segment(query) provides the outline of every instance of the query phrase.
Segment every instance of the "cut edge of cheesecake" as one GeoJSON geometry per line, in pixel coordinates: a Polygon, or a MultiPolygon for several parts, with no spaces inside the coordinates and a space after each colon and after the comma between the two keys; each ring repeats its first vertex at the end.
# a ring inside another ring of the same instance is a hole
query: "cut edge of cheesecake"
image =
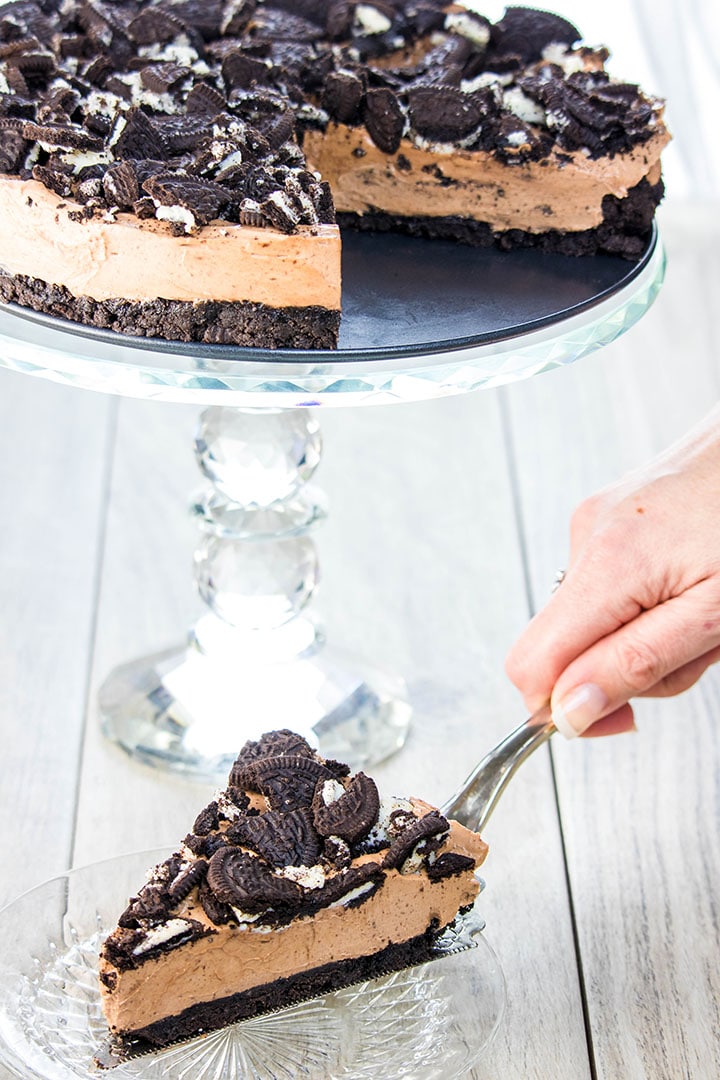
{"type": "Polygon", "coordinates": [[[0,216],[14,225],[0,234],[0,298],[7,303],[15,303],[68,320],[132,335],[262,348],[333,348],[337,342],[341,297],[341,251],[339,230],[335,224],[300,225],[293,233],[220,221],[208,223],[196,235],[179,235],[171,222],[120,213],[86,217],[83,206],[52,191],[37,180],[0,176],[0,216]]]}

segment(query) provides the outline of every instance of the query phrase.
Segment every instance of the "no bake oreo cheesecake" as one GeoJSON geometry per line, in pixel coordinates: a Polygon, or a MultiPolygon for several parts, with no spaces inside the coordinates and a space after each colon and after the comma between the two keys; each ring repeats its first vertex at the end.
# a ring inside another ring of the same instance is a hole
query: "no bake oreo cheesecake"
{"type": "Polygon", "coordinates": [[[373,230],[393,229],[503,248],[532,247],[571,254],[613,253],[636,259],[644,249],[661,191],[660,153],[668,138],[661,102],[606,74],[607,50],[585,46],[571,22],[543,11],[512,6],[496,24],[462,6],[439,0],[15,0],[0,7],[0,298],[66,318],[131,334],[265,347],[333,347],[340,318],[340,223],[373,230]]]}
{"type": "Polygon", "coordinates": [[[200,814],[178,851],[155,869],[119,918],[119,925],[102,946],[99,975],[104,1008],[117,1054],[149,1050],[427,959],[439,932],[474,902],[480,887],[475,874],[488,850],[481,838],[417,799],[381,799],[372,778],[315,754],[303,738],[283,729],[246,744],[231,771],[228,785],[200,814]]]}

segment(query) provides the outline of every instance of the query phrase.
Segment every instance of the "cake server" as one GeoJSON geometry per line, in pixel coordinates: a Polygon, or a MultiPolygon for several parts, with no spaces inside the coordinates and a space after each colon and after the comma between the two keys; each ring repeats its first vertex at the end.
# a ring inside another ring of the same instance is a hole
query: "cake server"
{"type": "Polygon", "coordinates": [[[545,744],[556,730],[552,719],[549,705],[545,705],[525,722],[515,729],[489,752],[472,771],[461,788],[439,808],[443,816],[454,819],[469,829],[481,833],[508,783],[519,767],[538,747],[545,744]]]}

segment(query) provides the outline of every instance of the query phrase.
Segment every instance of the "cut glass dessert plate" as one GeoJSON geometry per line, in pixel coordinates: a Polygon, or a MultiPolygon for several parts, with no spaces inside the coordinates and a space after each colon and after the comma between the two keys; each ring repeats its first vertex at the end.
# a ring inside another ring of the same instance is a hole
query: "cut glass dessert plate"
{"type": "Polygon", "coordinates": [[[37,1080],[71,1080],[106,1076],[115,1080],[281,1080],[444,1080],[464,1076],[477,1064],[496,1033],[504,1011],[505,983],[497,958],[481,932],[483,925],[475,910],[468,915],[458,933],[441,938],[437,960],[293,1006],[130,1061],[104,1073],[93,1062],[108,1037],[97,982],[97,958],[100,945],[143,872],[169,854],[166,849],[119,857],[63,874],[26,893],[0,912],[0,1060],[15,1076],[37,1080]]]}

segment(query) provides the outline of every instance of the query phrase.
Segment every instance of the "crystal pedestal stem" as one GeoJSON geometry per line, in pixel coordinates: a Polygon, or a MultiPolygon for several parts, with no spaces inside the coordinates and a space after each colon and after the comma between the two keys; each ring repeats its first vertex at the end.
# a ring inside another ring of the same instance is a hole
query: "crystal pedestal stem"
{"type": "Polygon", "coordinates": [[[210,486],[192,502],[201,530],[201,541],[194,558],[197,587],[207,607],[182,646],[122,666],[111,674],[100,690],[100,711],[105,734],[142,761],[201,779],[222,779],[243,742],[275,727],[289,727],[303,734],[326,755],[348,761],[354,768],[380,761],[404,744],[410,712],[401,680],[380,673],[327,645],[319,621],[308,612],[319,578],[317,553],[310,531],[326,514],[324,496],[309,482],[320,460],[323,440],[312,410],[246,410],[213,406],[202,413],[195,440],[196,458],[210,486]]]}

